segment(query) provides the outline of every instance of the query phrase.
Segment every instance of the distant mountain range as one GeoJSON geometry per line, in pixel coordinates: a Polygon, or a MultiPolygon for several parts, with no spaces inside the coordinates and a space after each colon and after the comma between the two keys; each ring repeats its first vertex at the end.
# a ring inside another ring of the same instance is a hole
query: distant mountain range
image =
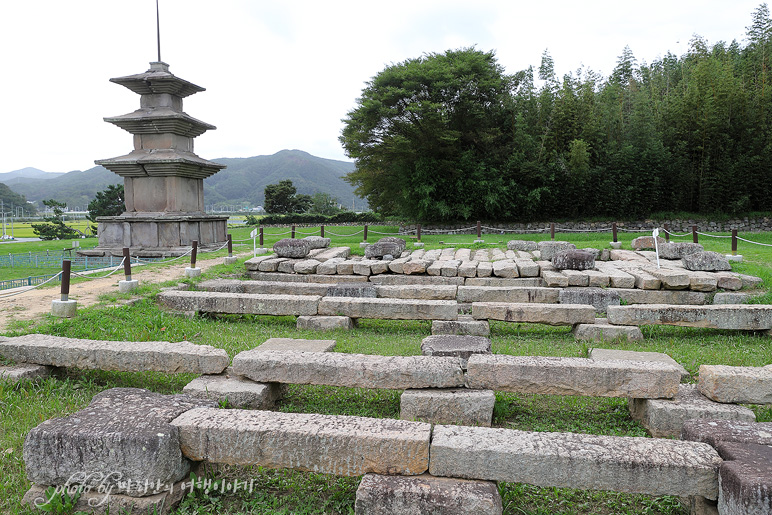
{"type": "MultiPolygon", "coordinates": [[[[256,206],[264,204],[264,187],[286,179],[292,180],[299,193],[310,194],[318,192],[328,193],[349,209],[354,204],[357,210],[366,209],[366,201],[354,195],[353,188],[341,178],[354,169],[354,163],[320,158],[299,150],[283,150],[272,155],[243,158],[223,158],[213,160],[218,163],[227,165],[227,168],[204,180],[206,205],[256,206]]],[[[100,166],[87,170],[58,174],[45,172],[34,168],[28,168],[0,174],[0,183],[4,183],[15,192],[41,205],[40,201],[51,198],[64,202],[72,209],[84,209],[97,193],[111,184],[122,184],[122,178],[100,166]]]]}

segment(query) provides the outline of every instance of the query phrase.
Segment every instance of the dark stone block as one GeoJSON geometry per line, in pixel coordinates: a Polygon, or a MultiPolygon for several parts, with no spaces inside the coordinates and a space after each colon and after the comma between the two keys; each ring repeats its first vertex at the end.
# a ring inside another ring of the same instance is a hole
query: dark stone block
{"type": "Polygon", "coordinates": [[[772,447],[767,445],[732,443],[734,442],[719,442],[717,449],[724,461],[719,470],[719,482],[720,488],[718,506],[720,513],[767,514],[772,513],[772,447]]]}
{"type": "Polygon", "coordinates": [[[378,241],[376,243],[369,245],[365,248],[365,259],[374,259],[381,258],[386,255],[399,256],[405,247],[393,242],[378,241]]]}
{"type": "Polygon", "coordinates": [[[559,304],[578,304],[593,305],[598,312],[606,312],[608,305],[616,306],[620,305],[620,294],[613,289],[606,289],[594,287],[571,287],[561,289],[559,293],[559,304]]]}
{"type": "Polygon", "coordinates": [[[592,253],[582,250],[566,250],[556,253],[552,258],[552,264],[555,269],[562,270],[584,270],[593,269],[595,266],[595,257],[592,253]]]}
{"type": "Polygon", "coordinates": [[[716,448],[719,442],[750,443],[748,444],[772,445],[772,422],[746,422],[726,420],[693,419],[685,422],[680,439],[707,443],[716,448]]]}
{"type": "Polygon", "coordinates": [[[284,238],[275,243],[273,247],[274,252],[276,253],[278,257],[291,258],[297,259],[306,257],[310,251],[310,246],[308,241],[303,239],[298,239],[284,238]]]}

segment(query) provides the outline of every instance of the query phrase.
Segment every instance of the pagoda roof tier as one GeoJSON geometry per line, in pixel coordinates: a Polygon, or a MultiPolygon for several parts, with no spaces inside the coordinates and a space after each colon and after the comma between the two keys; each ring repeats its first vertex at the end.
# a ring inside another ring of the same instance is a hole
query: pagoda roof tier
{"type": "Polygon", "coordinates": [[[121,77],[111,78],[110,81],[121,85],[140,95],[158,94],[165,93],[177,96],[183,98],[196,93],[204,91],[206,89],[179,78],[168,71],[168,64],[160,62],[153,62],[149,70],[144,73],[121,77]]]}
{"type": "Polygon", "coordinates": [[[227,166],[203,159],[193,153],[172,149],[155,149],[153,150],[136,150],[124,156],[95,161],[96,165],[100,165],[122,177],[136,178],[141,177],[154,177],[173,176],[196,179],[205,179],[227,166]]]}
{"type": "Polygon", "coordinates": [[[209,130],[215,130],[215,126],[196,119],[186,114],[166,107],[158,108],[143,108],[125,115],[104,118],[105,121],[114,124],[132,134],[150,134],[169,133],[189,137],[196,137],[209,130]]]}

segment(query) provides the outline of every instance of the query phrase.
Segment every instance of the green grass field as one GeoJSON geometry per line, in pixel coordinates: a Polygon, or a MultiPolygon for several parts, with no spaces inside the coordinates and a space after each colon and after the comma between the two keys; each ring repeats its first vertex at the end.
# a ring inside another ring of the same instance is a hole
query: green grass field
{"type": "MultiPolygon", "coordinates": [[[[128,295],[112,293],[100,305],[79,310],[78,317],[69,321],[47,317],[39,322],[18,324],[5,335],[20,335],[35,332],[80,338],[140,341],[190,341],[225,349],[231,357],[272,337],[336,339],[338,352],[390,355],[420,355],[420,341],[430,334],[430,322],[362,320],[357,330],[328,333],[296,330],[294,317],[222,316],[187,318],[162,311],[153,299],[163,285],[145,285],[138,291],[139,303],[115,308],[116,301],[128,299],[128,295]]],[[[194,376],[189,374],[123,373],[67,369],[61,375],[38,384],[11,384],[0,380],[0,513],[33,513],[20,507],[21,498],[29,486],[21,453],[26,432],[49,418],[65,416],[85,407],[96,393],[115,387],[140,387],[163,393],[178,393],[194,376]]],[[[341,478],[319,474],[269,470],[258,467],[222,467],[210,472],[211,479],[254,479],[256,487],[252,492],[227,495],[198,491],[184,499],[176,514],[212,513],[243,514],[353,514],[354,495],[360,478],[341,478]]],[[[507,394],[497,393],[493,426],[536,431],[566,431],[606,435],[646,436],[645,429],[629,417],[626,399],[507,394]]],[[[602,347],[668,353],[691,373],[693,382],[701,364],[761,366],[772,362],[772,338],[761,334],[663,326],[643,327],[645,339],[639,342],[605,342],[602,347]]],[[[538,487],[500,483],[506,514],[687,514],[676,498],[538,487]]],[[[400,391],[293,385],[275,409],[281,411],[398,418],[400,391]]],[[[537,325],[491,322],[491,337],[494,352],[515,355],[586,356],[587,344],[575,341],[569,329],[537,325]]],[[[745,244],[739,248],[746,262],[734,265],[734,270],[764,277],[767,288],[772,282],[772,248],[745,244]]],[[[610,234],[573,233],[557,235],[582,247],[608,247],[610,234]]],[[[427,248],[439,248],[439,242],[472,246],[475,235],[443,236],[423,236],[427,248]]],[[[219,276],[243,275],[243,260],[235,265],[218,265],[190,283],[219,276]]],[[[484,235],[485,241],[503,247],[508,239],[549,239],[549,235],[536,236],[484,235]]],[[[361,235],[333,238],[333,245],[347,244],[359,254],[361,235]]],[[[728,239],[703,239],[707,249],[728,253],[728,239]]],[[[751,406],[759,421],[772,421],[772,406],[751,406]]],[[[284,236],[279,229],[266,230],[266,247],[284,236]]],[[[381,237],[376,232],[397,232],[395,227],[371,227],[369,242],[381,237]]],[[[234,240],[247,239],[251,227],[232,229],[234,240]]],[[[771,234],[748,234],[747,239],[772,244],[771,234]]],[[[327,228],[327,233],[352,234],[361,228],[327,228]]],[[[627,248],[631,239],[639,234],[619,233],[627,248]]],[[[312,233],[313,229],[299,227],[297,237],[312,233]]],[[[241,250],[251,249],[251,241],[242,243],[241,250]]]]}

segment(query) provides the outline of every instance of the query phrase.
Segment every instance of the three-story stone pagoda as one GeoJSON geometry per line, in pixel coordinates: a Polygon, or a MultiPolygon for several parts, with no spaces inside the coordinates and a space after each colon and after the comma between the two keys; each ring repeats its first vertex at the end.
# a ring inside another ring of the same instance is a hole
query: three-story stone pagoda
{"type": "Polygon", "coordinates": [[[194,153],[194,138],[216,127],[196,119],[183,112],[183,98],[206,89],[170,74],[168,63],[153,62],[145,73],[109,79],[140,95],[140,109],[126,115],[104,118],[109,122],[131,133],[134,139],[134,150],[125,156],[94,161],[124,178],[125,203],[126,211],[119,216],[98,218],[98,246],[91,250],[80,252],[87,255],[122,255],[122,247],[130,247],[132,255],[150,257],[183,255],[195,239],[203,249],[220,246],[226,242],[227,217],[205,214],[203,179],[226,167],[201,158],[194,153]]]}

